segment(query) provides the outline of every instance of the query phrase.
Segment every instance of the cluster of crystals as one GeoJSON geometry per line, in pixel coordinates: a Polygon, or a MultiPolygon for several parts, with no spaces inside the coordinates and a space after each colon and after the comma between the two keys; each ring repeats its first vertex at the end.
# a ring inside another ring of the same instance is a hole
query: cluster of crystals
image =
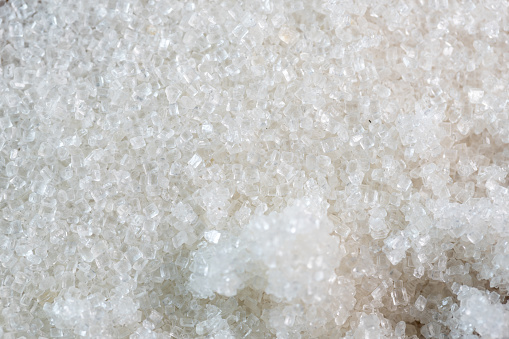
{"type": "Polygon", "coordinates": [[[507,174],[509,170],[509,5],[506,0],[363,1],[315,0],[122,0],[100,1],[78,0],[0,0],[0,337],[7,338],[279,338],[436,338],[505,337],[509,331],[509,192],[507,174]]]}
{"type": "Polygon", "coordinates": [[[327,336],[329,329],[344,324],[355,305],[355,287],[352,280],[347,276],[339,276],[334,272],[339,266],[345,251],[344,247],[340,247],[340,238],[331,236],[333,224],[327,217],[326,211],[328,206],[324,205],[318,196],[297,201],[280,213],[274,212],[267,216],[255,216],[237,237],[224,232],[208,231],[205,236],[209,243],[201,247],[192,254],[193,261],[188,287],[195,296],[202,299],[213,297],[215,293],[229,297],[242,295],[249,311],[262,319],[267,327],[280,338],[297,338],[302,331],[313,337],[327,336]]]}

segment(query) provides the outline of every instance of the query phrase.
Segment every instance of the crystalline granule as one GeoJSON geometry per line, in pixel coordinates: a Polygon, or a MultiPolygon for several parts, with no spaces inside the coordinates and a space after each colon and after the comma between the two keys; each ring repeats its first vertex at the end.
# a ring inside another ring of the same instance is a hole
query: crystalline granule
{"type": "Polygon", "coordinates": [[[275,28],[276,27],[280,27],[286,20],[286,19],[282,13],[277,13],[272,17],[271,21],[275,28]]]}
{"type": "Polygon", "coordinates": [[[175,104],[182,93],[180,90],[172,87],[167,87],[165,90],[166,95],[168,100],[170,104],[175,104]]]}
{"type": "Polygon", "coordinates": [[[406,255],[406,251],[410,246],[409,242],[402,233],[391,236],[384,241],[385,245],[384,250],[390,262],[394,265],[400,262],[406,255]]]}
{"type": "Polygon", "coordinates": [[[221,234],[221,233],[214,230],[210,231],[208,231],[204,233],[204,236],[207,241],[217,244],[220,238],[221,234]]]}
{"type": "Polygon", "coordinates": [[[199,155],[195,154],[188,162],[188,163],[191,167],[196,168],[201,164],[203,160],[199,155]]]}
{"type": "Polygon", "coordinates": [[[180,202],[177,205],[172,208],[172,214],[177,218],[182,221],[189,222],[193,222],[196,220],[197,216],[191,207],[187,204],[180,202]]]}
{"type": "Polygon", "coordinates": [[[468,97],[470,102],[474,104],[482,103],[481,102],[484,95],[484,91],[480,89],[474,88],[470,88],[468,91],[468,97]]]}
{"type": "Polygon", "coordinates": [[[403,175],[401,175],[398,179],[396,186],[399,190],[404,192],[408,190],[411,186],[412,185],[412,181],[410,179],[403,175]]]}
{"type": "Polygon", "coordinates": [[[425,309],[426,303],[427,301],[425,297],[421,295],[420,295],[415,302],[415,306],[417,310],[422,311],[425,309]]]}
{"type": "Polygon", "coordinates": [[[182,169],[182,165],[180,163],[176,162],[174,162],[171,166],[170,168],[169,175],[173,176],[177,176],[177,175],[181,174],[182,169]]]}
{"type": "Polygon", "coordinates": [[[143,137],[141,136],[136,136],[138,137],[134,137],[129,140],[133,148],[134,149],[136,150],[142,148],[146,146],[146,143],[143,137]]]}
{"type": "Polygon", "coordinates": [[[401,321],[396,324],[395,331],[394,331],[396,336],[399,337],[403,337],[405,336],[405,332],[406,324],[404,321],[401,321]]]}
{"type": "Polygon", "coordinates": [[[287,26],[283,26],[279,31],[278,35],[281,40],[287,44],[290,45],[296,42],[299,38],[299,34],[294,28],[287,26]]]}
{"type": "Polygon", "coordinates": [[[144,210],[145,214],[150,218],[153,218],[159,214],[159,211],[157,207],[153,202],[152,204],[148,205],[144,210]]]}
{"type": "Polygon", "coordinates": [[[179,248],[180,247],[187,242],[189,238],[187,233],[183,230],[178,233],[178,234],[174,236],[172,240],[175,247],[175,248],[179,248]]]}
{"type": "Polygon", "coordinates": [[[129,261],[132,265],[133,264],[137,261],[143,257],[143,253],[136,247],[131,247],[126,253],[126,257],[129,261]]]}
{"type": "Polygon", "coordinates": [[[243,176],[243,180],[248,183],[255,183],[260,181],[260,176],[259,171],[255,168],[248,168],[244,171],[243,176]]]}
{"type": "Polygon", "coordinates": [[[152,88],[151,84],[147,83],[143,83],[145,84],[141,84],[136,87],[133,96],[136,98],[134,99],[142,100],[146,98],[152,94],[152,88]]]}
{"type": "Polygon", "coordinates": [[[397,282],[396,281],[393,292],[391,294],[392,300],[394,304],[394,305],[398,306],[399,305],[406,305],[408,302],[409,297],[408,296],[406,289],[403,285],[403,283],[401,280],[397,282]]]}
{"type": "Polygon", "coordinates": [[[128,273],[131,269],[132,267],[130,263],[126,260],[124,260],[117,262],[114,266],[115,270],[120,274],[124,274],[128,273]]]}

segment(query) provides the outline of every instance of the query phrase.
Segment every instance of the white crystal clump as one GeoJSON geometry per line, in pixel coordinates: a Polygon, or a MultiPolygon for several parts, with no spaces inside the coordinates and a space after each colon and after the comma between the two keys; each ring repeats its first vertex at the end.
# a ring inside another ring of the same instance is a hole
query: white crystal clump
{"type": "Polygon", "coordinates": [[[264,280],[256,283],[266,285],[265,292],[285,301],[290,301],[296,298],[310,302],[315,298],[320,301],[326,296],[322,295],[327,289],[328,281],[335,278],[334,269],[339,266],[341,258],[338,238],[332,236],[332,224],[326,217],[324,209],[319,207],[320,200],[313,202],[309,199],[286,208],[281,212],[253,218],[242,230],[238,237],[223,232],[217,245],[210,244],[201,248],[193,254],[193,259],[204,266],[201,270],[191,277],[190,289],[203,298],[212,296],[213,292],[228,296],[234,296],[239,289],[247,287],[246,283],[250,279],[264,280]]]}
{"type": "Polygon", "coordinates": [[[246,289],[251,289],[253,294],[267,294],[275,304],[263,311],[268,318],[269,323],[275,331],[295,334],[305,330],[313,333],[314,324],[310,325],[307,313],[319,311],[323,318],[319,320],[322,326],[328,323],[342,325],[346,319],[347,312],[352,309],[355,303],[355,288],[347,278],[338,276],[336,271],[344,254],[338,238],[332,235],[333,225],[326,215],[327,205],[318,197],[298,199],[280,212],[274,212],[266,216],[256,216],[236,235],[223,232],[218,242],[206,244],[191,255],[193,259],[189,287],[193,294],[200,298],[211,298],[215,293],[229,297],[234,297],[246,289]]]}
{"type": "Polygon", "coordinates": [[[459,328],[470,334],[476,333],[483,337],[500,338],[505,338],[509,332],[509,308],[507,304],[501,304],[499,301],[499,296],[481,291],[474,287],[462,286],[458,293],[458,299],[461,305],[453,313],[453,318],[459,322],[459,328]]]}

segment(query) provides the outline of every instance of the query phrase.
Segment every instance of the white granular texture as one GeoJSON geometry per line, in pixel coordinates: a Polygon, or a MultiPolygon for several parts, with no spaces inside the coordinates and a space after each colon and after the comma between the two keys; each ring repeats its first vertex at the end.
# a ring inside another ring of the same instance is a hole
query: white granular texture
{"type": "Polygon", "coordinates": [[[509,3],[505,0],[194,0],[0,0],[0,338],[144,338],[352,338],[505,338],[509,337],[509,72],[509,3]]]}

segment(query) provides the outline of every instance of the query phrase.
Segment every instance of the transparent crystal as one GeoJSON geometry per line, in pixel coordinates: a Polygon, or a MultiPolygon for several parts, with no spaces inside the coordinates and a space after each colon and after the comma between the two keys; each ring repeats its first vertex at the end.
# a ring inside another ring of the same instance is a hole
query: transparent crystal
{"type": "Polygon", "coordinates": [[[149,218],[153,218],[157,216],[159,214],[159,210],[155,204],[153,203],[152,203],[145,207],[144,212],[149,218]]]}
{"type": "Polygon", "coordinates": [[[482,103],[481,102],[484,95],[484,91],[480,89],[474,88],[470,88],[468,91],[468,97],[470,102],[474,104],[482,103]]]}
{"type": "Polygon", "coordinates": [[[416,309],[420,311],[424,311],[426,304],[427,300],[424,296],[420,295],[415,302],[415,305],[416,309]]]}
{"type": "Polygon", "coordinates": [[[287,26],[283,26],[279,31],[278,35],[281,40],[287,44],[292,44],[296,42],[299,38],[299,34],[294,28],[287,26]]]}
{"type": "Polygon", "coordinates": [[[134,150],[142,148],[146,146],[146,143],[143,137],[141,136],[136,136],[138,137],[134,137],[129,140],[134,150]]]}
{"type": "Polygon", "coordinates": [[[168,100],[170,104],[175,104],[182,93],[179,89],[171,87],[167,87],[165,90],[166,95],[168,100]]]}
{"type": "Polygon", "coordinates": [[[179,248],[187,242],[189,238],[187,233],[183,230],[182,230],[174,236],[172,240],[175,247],[175,248],[179,248]]]}
{"type": "Polygon", "coordinates": [[[220,232],[213,230],[212,230],[204,233],[204,236],[207,241],[213,243],[217,244],[220,238],[221,234],[220,232]]]}

